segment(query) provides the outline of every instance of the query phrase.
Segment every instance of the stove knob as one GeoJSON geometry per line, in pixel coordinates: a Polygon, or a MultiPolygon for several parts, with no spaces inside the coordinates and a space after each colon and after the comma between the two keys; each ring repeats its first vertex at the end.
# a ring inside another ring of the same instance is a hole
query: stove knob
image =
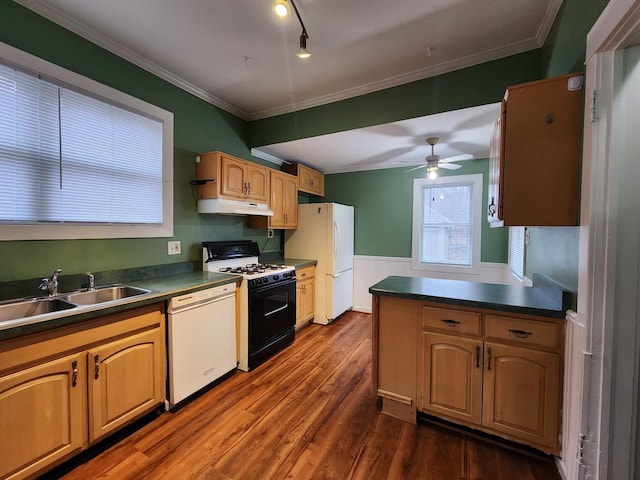
{"type": "Polygon", "coordinates": [[[279,275],[275,274],[277,275],[273,275],[273,279],[276,280],[280,279],[279,278],[279,275]]]}

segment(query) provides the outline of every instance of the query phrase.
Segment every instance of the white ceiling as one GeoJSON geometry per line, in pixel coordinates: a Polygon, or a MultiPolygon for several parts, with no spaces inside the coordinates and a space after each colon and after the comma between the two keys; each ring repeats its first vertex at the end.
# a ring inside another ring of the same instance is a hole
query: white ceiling
{"type": "MultiPolygon", "coordinates": [[[[14,0],[20,4],[225,110],[247,120],[263,118],[331,102],[421,79],[540,47],[544,42],[563,0],[295,0],[309,35],[308,48],[313,55],[304,61],[296,57],[301,28],[295,14],[281,20],[271,12],[272,0],[14,0]]],[[[405,159],[421,159],[431,151],[424,141],[427,136],[442,137],[435,153],[445,156],[468,152],[478,157],[487,157],[490,126],[493,120],[485,109],[432,115],[438,119],[416,119],[353,131],[353,139],[346,133],[306,139],[260,149],[283,160],[294,158],[326,172],[384,168],[405,159]],[[489,122],[481,126],[480,118],[489,122]]]]}

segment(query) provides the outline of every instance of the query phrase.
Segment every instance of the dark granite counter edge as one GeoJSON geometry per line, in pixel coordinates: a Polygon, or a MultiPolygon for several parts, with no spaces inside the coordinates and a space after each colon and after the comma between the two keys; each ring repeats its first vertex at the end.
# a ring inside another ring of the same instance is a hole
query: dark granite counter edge
{"type": "Polygon", "coordinates": [[[236,282],[243,278],[238,275],[223,274],[203,272],[191,272],[189,273],[180,273],[164,277],[150,278],[128,282],[127,284],[151,290],[151,292],[143,295],[101,304],[81,306],[66,310],[21,319],[24,323],[3,328],[0,322],[0,341],[79,322],[81,321],[164,301],[176,296],[217,286],[236,282]]]}
{"type": "Polygon", "coordinates": [[[555,318],[566,318],[566,312],[553,309],[545,309],[494,303],[490,302],[473,301],[420,294],[388,291],[370,288],[368,292],[375,295],[397,297],[406,299],[437,303],[456,306],[461,306],[491,310],[497,311],[555,318]]]}

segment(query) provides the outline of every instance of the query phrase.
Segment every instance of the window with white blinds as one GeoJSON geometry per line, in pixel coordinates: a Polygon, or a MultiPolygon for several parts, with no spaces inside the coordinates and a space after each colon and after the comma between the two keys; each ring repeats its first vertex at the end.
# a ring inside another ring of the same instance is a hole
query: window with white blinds
{"type": "Polygon", "coordinates": [[[518,278],[523,279],[525,272],[525,241],[526,227],[509,227],[509,263],[511,270],[518,278]]]}
{"type": "Polygon", "coordinates": [[[422,270],[447,271],[463,271],[471,272],[477,268],[480,261],[482,174],[444,176],[431,180],[426,178],[414,180],[413,216],[412,229],[412,268],[422,270]]]}
{"type": "MultiPolygon", "coordinates": [[[[69,84],[69,77],[62,81],[0,60],[0,198],[0,227],[3,239],[52,238],[102,238],[168,236],[172,233],[172,115],[155,115],[160,109],[82,77],[78,87],[69,84]],[[105,92],[114,94],[119,100],[132,98],[135,108],[104,96],[105,92]],[[101,92],[95,94],[86,88],[96,85],[101,92]],[[11,235],[15,228],[23,233],[11,235]]],[[[65,71],[67,77],[79,76],[65,71]]]]}

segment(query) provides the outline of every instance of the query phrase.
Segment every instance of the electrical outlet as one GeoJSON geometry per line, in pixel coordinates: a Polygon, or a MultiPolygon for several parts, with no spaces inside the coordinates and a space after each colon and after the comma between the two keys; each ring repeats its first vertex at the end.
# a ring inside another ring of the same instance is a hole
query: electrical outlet
{"type": "Polygon", "coordinates": [[[268,232],[268,238],[274,238],[274,231],[271,229],[269,229],[268,232]]]}
{"type": "Polygon", "coordinates": [[[176,255],[181,253],[181,242],[179,241],[169,241],[168,244],[168,255],[176,255]]]}

